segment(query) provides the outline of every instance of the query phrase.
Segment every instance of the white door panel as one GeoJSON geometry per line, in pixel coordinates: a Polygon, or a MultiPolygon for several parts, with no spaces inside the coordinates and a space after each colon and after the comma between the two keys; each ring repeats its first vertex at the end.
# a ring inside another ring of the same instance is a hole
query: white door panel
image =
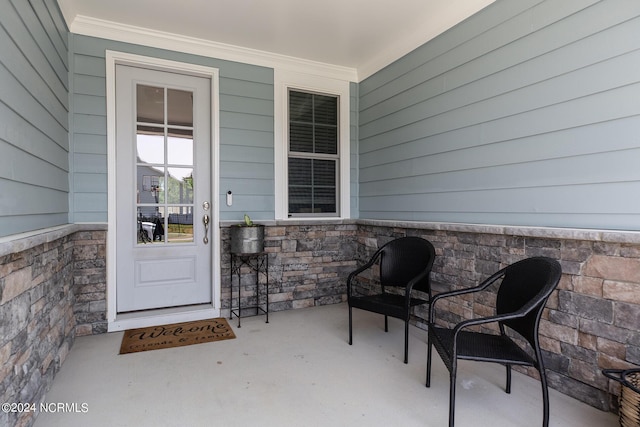
{"type": "Polygon", "coordinates": [[[211,227],[205,227],[203,216],[213,216],[209,209],[205,210],[204,205],[212,200],[211,79],[122,65],[116,65],[116,153],[117,165],[116,188],[117,278],[117,313],[212,302],[212,262],[211,227]]]}

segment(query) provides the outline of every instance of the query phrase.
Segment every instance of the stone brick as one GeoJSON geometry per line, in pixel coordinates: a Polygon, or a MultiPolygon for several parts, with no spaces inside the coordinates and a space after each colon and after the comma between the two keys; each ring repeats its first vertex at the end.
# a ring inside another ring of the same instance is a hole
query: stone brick
{"type": "Polygon", "coordinates": [[[561,343],[559,340],[553,339],[544,336],[540,336],[540,345],[542,349],[552,353],[558,354],[561,353],[561,343]]]}
{"type": "Polygon", "coordinates": [[[543,351],[543,358],[545,365],[546,369],[557,372],[567,372],[570,364],[570,359],[564,355],[560,353],[554,353],[543,351]]]}
{"type": "Polygon", "coordinates": [[[578,345],[587,349],[594,350],[598,349],[597,348],[597,343],[598,337],[597,337],[593,335],[582,332],[579,332],[578,343],[578,345]]]}
{"type": "Polygon", "coordinates": [[[265,238],[269,238],[279,236],[285,236],[287,228],[285,227],[271,226],[265,228],[265,238]]]}
{"type": "Polygon", "coordinates": [[[572,378],[566,375],[563,375],[553,371],[547,371],[547,377],[550,387],[560,391],[565,394],[574,396],[579,400],[592,406],[605,411],[609,410],[609,397],[607,392],[600,390],[585,383],[572,378]]]}
{"type": "Polygon", "coordinates": [[[549,310],[548,320],[554,323],[565,326],[577,329],[579,324],[578,319],[575,315],[566,312],[555,310],[549,310]]]}
{"type": "MultiPolygon", "coordinates": [[[[10,356],[11,356],[12,344],[11,342],[6,342],[0,349],[0,366],[4,366],[6,365],[8,361],[10,356]]],[[[2,382],[0,379],[0,383],[2,382]]]]}
{"type": "Polygon", "coordinates": [[[613,323],[613,303],[610,301],[571,292],[559,290],[559,309],[568,313],[577,315],[582,318],[597,320],[609,324],[613,323]]]}
{"type": "Polygon", "coordinates": [[[599,352],[605,353],[622,360],[626,359],[626,348],[624,344],[608,339],[599,337],[597,340],[597,348],[599,352]]]}
{"type": "Polygon", "coordinates": [[[614,324],[622,328],[628,329],[637,333],[638,329],[639,322],[640,316],[640,305],[624,303],[620,302],[615,302],[615,319],[614,324]]]}
{"type": "Polygon", "coordinates": [[[626,347],[626,359],[627,361],[636,365],[640,365],[640,347],[638,346],[634,346],[630,345],[626,347]]]}
{"type": "Polygon", "coordinates": [[[561,257],[563,261],[575,261],[581,263],[586,261],[593,252],[593,246],[591,242],[568,240],[570,241],[563,241],[561,247],[561,257]]]}
{"type": "Polygon", "coordinates": [[[577,344],[578,336],[578,332],[576,329],[560,325],[555,324],[547,321],[541,320],[540,325],[540,334],[548,337],[557,339],[563,342],[571,344],[577,344]]]}
{"type": "Polygon", "coordinates": [[[282,242],[281,250],[284,254],[285,253],[291,252],[292,253],[297,251],[297,240],[286,240],[282,242]]]}
{"type": "Polygon", "coordinates": [[[564,356],[568,357],[572,360],[580,360],[586,362],[594,363],[596,359],[597,355],[596,351],[585,348],[578,345],[573,345],[563,342],[561,346],[561,351],[564,356]]]}
{"type": "Polygon", "coordinates": [[[580,319],[579,330],[585,333],[623,343],[629,339],[631,332],[627,329],[589,319],[580,319]]]}
{"type": "Polygon", "coordinates": [[[570,377],[584,383],[594,386],[601,389],[606,389],[607,385],[607,380],[601,373],[601,369],[592,361],[589,362],[577,359],[572,359],[568,371],[570,377]]]}
{"type": "MultiPolygon", "coordinates": [[[[603,287],[603,297],[608,299],[640,305],[640,283],[621,282],[608,280],[604,280],[603,287]]],[[[640,281],[640,276],[636,279],[640,281]]]]}
{"type": "Polygon", "coordinates": [[[603,279],[585,276],[573,276],[572,279],[573,291],[579,293],[596,297],[603,297],[603,279]]]}
{"type": "Polygon", "coordinates": [[[0,304],[3,304],[28,290],[33,286],[32,279],[32,269],[28,267],[13,272],[7,275],[3,280],[2,299],[0,300],[0,304]]]}
{"type": "Polygon", "coordinates": [[[603,353],[598,354],[598,367],[602,369],[634,369],[638,367],[628,362],[603,353]]]}
{"type": "Polygon", "coordinates": [[[292,304],[292,308],[295,309],[305,308],[312,307],[316,304],[313,298],[308,298],[306,299],[298,300],[294,300],[292,304]]]}
{"type": "Polygon", "coordinates": [[[91,324],[78,324],[76,328],[76,336],[84,336],[91,335],[92,333],[92,328],[91,324]]]}
{"type": "Polygon", "coordinates": [[[589,259],[584,268],[584,274],[591,277],[595,277],[610,280],[626,282],[637,282],[640,277],[640,259],[629,258],[625,258],[613,256],[594,255],[589,259]]]}

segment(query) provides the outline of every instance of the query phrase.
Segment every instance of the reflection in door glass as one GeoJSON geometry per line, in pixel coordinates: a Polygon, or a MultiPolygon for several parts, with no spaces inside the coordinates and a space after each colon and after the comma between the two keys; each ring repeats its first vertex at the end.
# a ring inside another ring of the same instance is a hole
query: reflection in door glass
{"type": "Polygon", "coordinates": [[[137,204],[150,204],[155,205],[165,202],[165,187],[164,182],[165,176],[164,167],[154,167],[146,165],[137,165],[137,172],[138,181],[137,190],[137,204]]]}
{"type": "Polygon", "coordinates": [[[191,206],[173,206],[168,208],[168,230],[167,237],[169,243],[189,243],[194,241],[193,218],[193,211],[191,206]]]}
{"type": "Polygon", "coordinates": [[[193,191],[194,187],[193,176],[193,168],[186,168],[168,167],[167,203],[174,204],[183,204],[187,203],[189,204],[193,203],[193,191]]]}
{"type": "Polygon", "coordinates": [[[136,141],[137,161],[143,163],[160,164],[164,164],[164,156],[165,152],[164,147],[164,128],[143,126],[138,126],[137,129],[136,141]]]}
{"type": "Polygon", "coordinates": [[[194,199],[194,152],[193,129],[193,92],[138,84],[136,104],[137,109],[136,140],[136,199],[137,244],[194,243],[193,219],[194,199]]]}
{"type": "Polygon", "coordinates": [[[166,226],[165,221],[164,207],[140,206],[142,207],[138,207],[137,224],[137,244],[158,243],[164,243],[166,239],[165,236],[165,230],[166,226]]]}
{"type": "Polygon", "coordinates": [[[170,129],[167,141],[168,145],[167,148],[168,164],[189,166],[193,165],[193,129],[170,129]]]}
{"type": "Polygon", "coordinates": [[[155,123],[164,124],[164,88],[148,86],[139,84],[136,91],[137,121],[145,123],[155,123]]]}
{"type": "Polygon", "coordinates": [[[193,125],[193,93],[189,91],[185,91],[173,89],[168,89],[167,93],[168,111],[167,123],[170,125],[174,125],[192,127],[193,125]]]}

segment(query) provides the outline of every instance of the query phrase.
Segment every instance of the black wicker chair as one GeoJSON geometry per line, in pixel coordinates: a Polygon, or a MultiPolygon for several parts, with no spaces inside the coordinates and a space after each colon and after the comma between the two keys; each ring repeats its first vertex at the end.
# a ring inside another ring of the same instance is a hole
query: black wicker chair
{"type": "Polygon", "coordinates": [[[561,266],[557,261],[544,257],[532,257],[512,264],[494,274],[476,287],[443,293],[434,296],[430,307],[426,386],[430,387],[432,345],[436,348],[450,374],[449,427],[454,426],[456,372],[458,359],[498,363],[506,365],[506,392],[511,393],[511,365],[533,366],[539,371],[543,398],[543,426],[547,427],[549,423],[549,402],[546,376],[538,336],[539,323],[544,306],[561,278],[561,266]],[[496,298],[496,314],[489,317],[466,320],[459,323],[452,329],[436,326],[434,322],[436,302],[443,298],[477,292],[485,289],[501,278],[496,298]],[[505,326],[516,332],[532,347],[527,351],[505,334],[505,326]],[[491,324],[497,323],[500,334],[491,334],[468,330],[469,327],[491,324]]]}
{"type": "Polygon", "coordinates": [[[385,315],[385,332],[388,332],[388,316],[400,319],[405,322],[405,336],[404,363],[408,363],[408,346],[409,324],[411,308],[418,305],[428,304],[431,296],[430,275],[435,256],[435,249],[429,241],[418,237],[403,237],[391,241],[379,248],[367,263],[350,274],[347,280],[347,291],[349,311],[349,344],[352,345],[352,308],[356,308],[385,315]],[[375,285],[376,290],[372,292],[363,292],[356,284],[358,275],[373,267],[379,260],[379,284],[375,285]],[[419,291],[423,293],[421,298],[415,295],[413,291],[419,291]]]}

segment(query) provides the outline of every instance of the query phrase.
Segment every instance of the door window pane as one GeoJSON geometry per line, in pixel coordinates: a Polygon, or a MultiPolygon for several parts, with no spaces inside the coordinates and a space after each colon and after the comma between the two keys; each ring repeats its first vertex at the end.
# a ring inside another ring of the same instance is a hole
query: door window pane
{"type": "Polygon", "coordinates": [[[137,244],[193,243],[194,173],[193,106],[192,92],[168,88],[138,85],[136,91],[137,122],[136,127],[136,148],[137,236],[137,244]]]}
{"type": "Polygon", "coordinates": [[[164,124],[164,88],[148,86],[138,84],[136,92],[137,122],[164,124]]]}
{"type": "Polygon", "coordinates": [[[137,243],[141,244],[158,243],[165,243],[165,218],[164,207],[150,206],[138,206],[137,223],[137,243]]]}
{"type": "Polygon", "coordinates": [[[168,108],[167,115],[167,123],[170,125],[186,126],[191,127],[193,126],[193,92],[174,89],[167,89],[167,104],[168,108]]]}
{"type": "Polygon", "coordinates": [[[181,168],[169,167],[168,169],[167,185],[167,198],[166,202],[170,204],[176,204],[193,203],[193,190],[194,186],[193,177],[193,168],[181,168]]]}
{"type": "Polygon", "coordinates": [[[164,168],[160,167],[155,167],[144,165],[137,165],[137,204],[153,204],[164,203],[165,199],[164,192],[165,187],[164,182],[165,179],[164,168]]]}
{"type": "Polygon", "coordinates": [[[184,165],[189,166],[193,165],[194,158],[193,155],[193,129],[184,130],[171,129],[167,141],[167,153],[168,159],[167,163],[173,165],[184,165]]]}
{"type": "Polygon", "coordinates": [[[190,243],[194,241],[194,233],[193,212],[191,206],[173,206],[168,208],[168,224],[167,237],[168,243],[190,243]]]}
{"type": "Polygon", "coordinates": [[[144,126],[138,126],[137,129],[136,141],[137,161],[141,163],[160,164],[164,164],[164,132],[163,128],[159,128],[144,126]]]}

